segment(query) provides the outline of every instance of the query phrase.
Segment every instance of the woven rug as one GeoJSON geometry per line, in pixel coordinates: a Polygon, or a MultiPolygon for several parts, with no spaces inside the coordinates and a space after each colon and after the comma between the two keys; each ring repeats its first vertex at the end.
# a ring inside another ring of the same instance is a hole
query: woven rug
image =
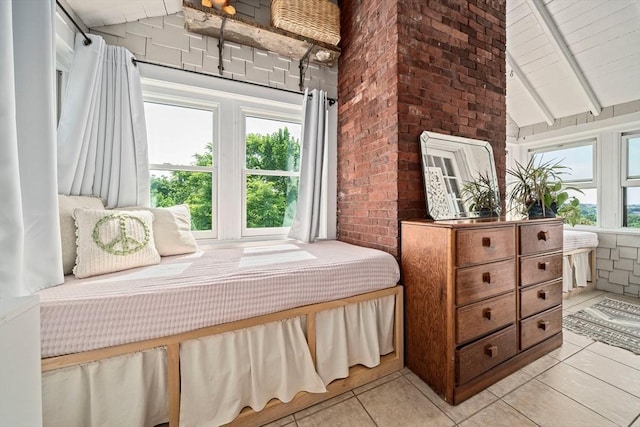
{"type": "Polygon", "coordinates": [[[567,315],[563,320],[563,327],[578,334],[586,336],[594,340],[602,342],[631,351],[636,354],[640,354],[640,306],[608,298],[592,306],[581,310],[575,314],[567,315]]]}

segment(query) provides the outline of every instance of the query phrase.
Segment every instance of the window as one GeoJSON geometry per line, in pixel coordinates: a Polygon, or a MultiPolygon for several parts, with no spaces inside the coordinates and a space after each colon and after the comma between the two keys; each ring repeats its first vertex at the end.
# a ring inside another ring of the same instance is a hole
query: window
{"type": "Polygon", "coordinates": [[[622,135],[622,142],[623,154],[622,159],[624,164],[622,168],[623,174],[622,178],[623,206],[622,210],[623,216],[623,227],[636,228],[640,228],[640,132],[635,132],[622,135]]]}
{"type": "Polygon", "coordinates": [[[215,178],[214,147],[213,135],[215,110],[208,110],[184,106],[145,102],[145,113],[148,139],[151,182],[151,205],[155,207],[165,207],[183,203],[189,205],[192,218],[192,230],[197,231],[208,231],[210,235],[215,235],[214,197],[215,189],[213,183],[215,178]]]}
{"type": "Polygon", "coordinates": [[[582,216],[578,223],[585,225],[596,225],[598,220],[597,197],[597,191],[594,156],[595,148],[595,141],[590,141],[543,148],[531,152],[537,164],[544,162],[559,163],[567,168],[562,180],[566,187],[572,187],[567,190],[568,196],[577,198],[580,202],[580,208],[582,216]]]}
{"type": "Polygon", "coordinates": [[[301,124],[246,114],[244,118],[245,135],[244,140],[244,148],[245,159],[243,171],[243,235],[285,234],[292,223],[297,201],[301,149],[300,142],[301,124]]]}
{"type": "Polygon", "coordinates": [[[261,89],[226,81],[180,73],[178,79],[188,79],[183,83],[164,80],[154,76],[142,80],[148,138],[151,179],[151,203],[155,206],[168,206],[184,203],[190,206],[193,230],[197,238],[213,238],[224,241],[278,238],[287,235],[293,219],[297,200],[301,150],[300,146],[302,105],[300,95],[275,93],[270,88],[265,95],[260,93],[261,89]]]}
{"type": "Polygon", "coordinates": [[[460,216],[460,213],[465,211],[461,194],[462,184],[459,177],[463,176],[457,168],[458,163],[454,158],[454,153],[438,150],[432,150],[426,157],[427,166],[428,170],[437,169],[440,171],[437,175],[441,174],[444,186],[443,190],[446,191],[449,206],[448,210],[454,218],[460,216]]]}

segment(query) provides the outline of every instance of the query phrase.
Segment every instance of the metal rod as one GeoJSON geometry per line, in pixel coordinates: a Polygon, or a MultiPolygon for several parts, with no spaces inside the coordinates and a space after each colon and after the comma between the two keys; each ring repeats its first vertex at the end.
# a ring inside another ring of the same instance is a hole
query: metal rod
{"type": "Polygon", "coordinates": [[[223,16],[220,31],[220,35],[218,43],[219,63],[218,68],[220,76],[222,76],[224,70],[223,61],[224,37],[224,29],[226,22],[226,16],[223,16]]]}
{"type": "MultiPolygon", "coordinates": [[[[132,58],[132,62],[136,65],[140,63],[185,72],[220,79],[237,82],[249,85],[267,88],[280,91],[294,94],[303,95],[304,93],[299,92],[281,88],[269,86],[263,84],[246,81],[237,80],[232,78],[205,73],[197,71],[187,70],[182,69],[162,64],[140,60],[132,58]]],[[[334,105],[338,101],[333,98],[327,98],[330,106],[334,105]]]]}
{"type": "Polygon", "coordinates": [[[303,92],[305,88],[304,87],[304,81],[306,72],[306,68],[304,64],[305,60],[307,61],[307,68],[308,66],[308,58],[310,53],[314,46],[314,44],[311,44],[302,58],[300,59],[299,64],[299,76],[300,74],[299,87],[300,91],[303,92]]]}
{"type": "Polygon", "coordinates": [[[91,45],[92,41],[83,30],[62,5],[59,0],[55,0],[57,5],[74,25],[82,35],[85,39],[83,43],[86,46],[91,45]]]}

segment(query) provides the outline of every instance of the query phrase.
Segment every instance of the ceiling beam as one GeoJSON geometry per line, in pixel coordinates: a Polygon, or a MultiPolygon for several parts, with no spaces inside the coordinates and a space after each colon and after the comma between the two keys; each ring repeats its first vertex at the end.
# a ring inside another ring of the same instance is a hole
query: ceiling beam
{"type": "Polygon", "coordinates": [[[518,78],[531,98],[544,116],[546,121],[549,126],[553,125],[555,118],[550,111],[541,97],[526,77],[515,60],[507,50],[506,57],[507,65],[511,68],[514,76],[518,78]]]}
{"type": "Polygon", "coordinates": [[[572,71],[573,76],[577,79],[578,83],[587,97],[589,109],[594,116],[598,116],[601,112],[602,108],[592,88],[568,47],[551,15],[545,7],[543,0],[527,0],[531,10],[544,31],[547,35],[551,43],[562,61],[569,66],[572,71]]]}

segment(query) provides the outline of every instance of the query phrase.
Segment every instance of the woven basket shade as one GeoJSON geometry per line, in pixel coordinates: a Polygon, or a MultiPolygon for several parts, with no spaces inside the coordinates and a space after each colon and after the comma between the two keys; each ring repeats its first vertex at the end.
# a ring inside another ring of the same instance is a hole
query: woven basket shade
{"type": "Polygon", "coordinates": [[[333,45],[337,45],[340,40],[340,12],[338,6],[326,0],[272,0],[271,7],[271,20],[273,26],[315,40],[327,43],[333,45]]]}

